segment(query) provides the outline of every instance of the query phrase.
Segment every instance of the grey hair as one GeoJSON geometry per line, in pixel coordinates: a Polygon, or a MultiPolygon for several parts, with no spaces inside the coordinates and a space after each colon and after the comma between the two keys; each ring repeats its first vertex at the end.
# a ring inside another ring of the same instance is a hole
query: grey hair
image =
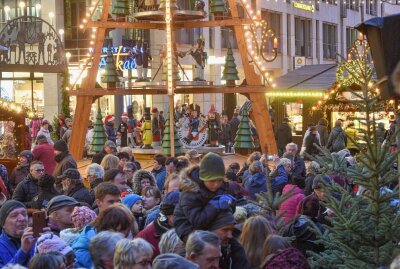
{"type": "Polygon", "coordinates": [[[203,252],[206,245],[208,244],[219,248],[221,244],[221,243],[217,235],[211,232],[207,231],[195,231],[189,235],[186,245],[186,255],[187,257],[193,253],[197,255],[201,255],[203,252]]]}
{"type": "Polygon", "coordinates": [[[6,269],[25,269],[27,268],[18,264],[7,264],[9,265],[5,265],[5,266],[1,268],[6,269]]]}
{"type": "Polygon", "coordinates": [[[295,147],[297,151],[298,149],[298,147],[296,143],[290,142],[292,143],[288,143],[286,146],[286,148],[289,147],[295,147]]]}
{"type": "Polygon", "coordinates": [[[287,165],[291,165],[292,163],[290,159],[285,158],[281,158],[279,164],[280,165],[286,166],[287,165]]]}
{"type": "Polygon", "coordinates": [[[123,239],[118,242],[115,249],[114,260],[114,269],[129,268],[135,264],[139,258],[145,255],[152,256],[153,252],[152,246],[145,240],[140,238],[138,238],[131,240],[127,239],[123,239]]]}
{"type": "Polygon", "coordinates": [[[133,171],[134,172],[138,170],[136,165],[134,164],[136,163],[130,162],[126,162],[124,166],[124,170],[126,168],[133,171]]]}
{"type": "Polygon", "coordinates": [[[103,268],[104,264],[103,263],[103,259],[113,257],[116,248],[117,242],[123,239],[125,237],[120,233],[108,231],[102,231],[96,235],[91,239],[89,248],[90,254],[91,260],[92,258],[94,268],[103,268]]]}
{"type": "Polygon", "coordinates": [[[176,229],[171,229],[164,233],[161,237],[161,239],[159,243],[160,254],[173,253],[177,254],[183,257],[185,257],[185,245],[180,239],[175,230],[176,229]]]}
{"type": "Polygon", "coordinates": [[[86,173],[87,177],[89,175],[95,176],[97,178],[103,178],[104,176],[104,170],[102,166],[96,163],[91,163],[93,164],[88,165],[86,169],[86,173]]]}
{"type": "Polygon", "coordinates": [[[308,166],[308,170],[314,172],[318,172],[320,170],[320,166],[319,163],[315,162],[317,161],[312,161],[308,166]]]}
{"type": "Polygon", "coordinates": [[[128,147],[122,147],[120,150],[120,152],[124,152],[128,153],[128,154],[130,158],[131,159],[133,155],[132,150],[132,148],[128,147]]]}
{"type": "Polygon", "coordinates": [[[100,165],[104,168],[105,171],[112,169],[117,168],[119,164],[119,158],[116,156],[112,154],[107,154],[103,159],[100,165]]]}

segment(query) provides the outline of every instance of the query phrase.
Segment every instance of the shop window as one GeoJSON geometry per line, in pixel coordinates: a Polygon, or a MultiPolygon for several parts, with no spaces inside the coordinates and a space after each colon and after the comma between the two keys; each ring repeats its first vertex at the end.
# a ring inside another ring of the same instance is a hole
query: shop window
{"type": "Polygon", "coordinates": [[[285,108],[287,117],[290,119],[290,125],[291,123],[292,131],[293,135],[302,135],[303,129],[303,104],[300,102],[288,102],[286,103],[285,104],[285,108]]]}
{"type": "Polygon", "coordinates": [[[333,24],[323,23],[323,57],[327,59],[334,59],[336,58],[337,48],[337,26],[333,24]]]}
{"type": "Polygon", "coordinates": [[[295,55],[298,56],[312,57],[312,32],[311,21],[310,19],[300,18],[295,18],[295,55]]]}
{"type": "Polygon", "coordinates": [[[353,46],[356,40],[358,39],[360,32],[353,28],[349,27],[347,27],[346,30],[346,42],[347,54],[351,53],[350,52],[350,50],[353,46]]]}
{"type": "Polygon", "coordinates": [[[359,4],[360,6],[359,0],[349,0],[347,1],[346,2],[346,8],[351,10],[358,11],[359,11],[359,4]]]}
{"type": "Polygon", "coordinates": [[[366,9],[366,13],[371,15],[376,16],[377,14],[377,1],[375,0],[366,0],[365,5],[366,9]]]}
{"type": "Polygon", "coordinates": [[[337,5],[337,1],[335,0],[322,0],[323,3],[325,3],[333,5],[337,5]]]}

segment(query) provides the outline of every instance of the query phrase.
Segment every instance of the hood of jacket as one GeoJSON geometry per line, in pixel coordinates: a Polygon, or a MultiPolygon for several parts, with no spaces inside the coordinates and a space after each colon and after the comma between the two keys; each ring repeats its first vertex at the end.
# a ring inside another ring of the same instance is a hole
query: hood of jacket
{"type": "Polygon", "coordinates": [[[141,186],[141,182],[140,184],[142,178],[150,178],[150,185],[152,186],[156,186],[156,182],[154,177],[152,173],[143,169],[139,169],[141,170],[137,170],[133,175],[133,186],[132,186],[134,194],[135,193],[141,195],[141,190],[142,190],[141,186]]]}
{"type": "Polygon", "coordinates": [[[200,166],[196,165],[188,168],[183,171],[182,170],[181,177],[179,187],[180,191],[183,192],[199,192],[201,188],[200,186],[201,184],[205,188],[199,177],[199,167],[200,166]]]}
{"type": "Polygon", "coordinates": [[[255,173],[250,176],[248,180],[250,180],[252,181],[250,185],[254,187],[258,187],[262,186],[266,184],[266,174],[264,173],[255,173]]]}
{"type": "Polygon", "coordinates": [[[291,189],[293,193],[293,196],[297,194],[301,194],[303,193],[302,188],[301,190],[298,186],[290,184],[287,184],[283,189],[282,194],[284,194],[290,191],[291,189]]]}

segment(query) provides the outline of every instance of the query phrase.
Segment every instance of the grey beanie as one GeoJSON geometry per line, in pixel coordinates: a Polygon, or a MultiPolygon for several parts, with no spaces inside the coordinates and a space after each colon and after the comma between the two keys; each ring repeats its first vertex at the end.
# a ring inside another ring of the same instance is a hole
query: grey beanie
{"type": "Polygon", "coordinates": [[[198,265],[176,254],[168,253],[166,254],[162,254],[156,257],[153,262],[153,269],[199,269],[198,265]]]}
{"type": "Polygon", "coordinates": [[[4,224],[6,220],[6,219],[11,212],[15,209],[20,208],[25,208],[26,210],[26,206],[23,203],[16,200],[7,200],[2,206],[0,210],[0,226],[2,229],[4,224]]]}
{"type": "Polygon", "coordinates": [[[209,181],[221,179],[224,179],[225,175],[225,167],[224,163],[222,159],[218,154],[211,152],[207,154],[206,154],[202,160],[201,161],[199,166],[200,166],[199,176],[202,181],[209,181]]]}

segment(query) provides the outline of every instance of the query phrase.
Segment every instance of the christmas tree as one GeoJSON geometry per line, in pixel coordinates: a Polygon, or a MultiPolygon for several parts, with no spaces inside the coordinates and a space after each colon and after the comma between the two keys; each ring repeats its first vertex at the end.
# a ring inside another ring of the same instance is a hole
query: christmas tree
{"type": "MultiPolygon", "coordinates": [[[[164,131],[163,141],[162,145],[162,149],[161,154],[171,155],[171,150],[170,145],[171,147],[170,140],[171,142],[170,137],[171,132],[170,127],[170,121],[169,112],[167,112],[166,115],[166,119],[164,131]]],[[[175,155],[183,154],[183,149],[178,136],[177,132],[177,128],[174,128],[174,149],[175,155]]]]}
{"type": "Polygon", "coordinates": [[[227,10],[226,11],[225,1],[223,0],[211,0],[210,3],[210,13],[214,14],[214,18],[217,19],[222,19],[223,15],[227,10]]]}
{"type": "Polygon", "coordinates": [[[225,58],[225,62],[224,69],[223,73],[222,80],[225,80],[227,86],[234,86],[235,84],[235,80],[239,80],[238,74],[238,70],[236,69],[237,65],[236,65],[232,50],[230,46],[230,44],[228,47],[227,54],[225,58]]]}
{"type": "MultiPolygon", "coordinates": [[[[160,11],[161,10],[166,8],[166,2],[165,0],[161,0],[159,7],[160,11]]],[[[179,9],[176,2],[178,1],[175,0],[171,0],[171,5],[172,9],[179,9]]]]}
{"type": "Polygon", "coordinates": [[[365,145],[360,145],[350,137],[348,137],[358,148],[360,153],[355,164],[349,163],[345,157],[321,148],[324,155],[315,159],[321,164],[323,175],[338,175],[347,180],[350,186],[357,185],[359,194],[356,195],[353,191],[333,182],[323,183],[322,190],[324,194],[323,203],[332,213],[330,219],[333,227],[325,227],[328,231],[322,235],[319,241],[324,245],[325,251],[318,254],[312,252],[311,264],[316,268],[333,268],[357,269],[362,268],[386,268],[390,265],[393,253],[399,248],[400,236],[400,219],[396,202],[399,196],[398,189],[390,189],[392,185],[397,185],[398,178],[397,170],[392,169],[397,160],[398,152],[390,153],[390,146],[395,139],[394,134],[384,146],[377,140],[375,116],[377,111],[382,111],[385,102],[380,101],[378,91],[369,68],[373,64],[369,62],[369,48],[366,41],[357,41],[351,52],[361,64],[358,68],[354,67],[350,60],[344,62],[338,69],[345,69],[349,76],[359,87],[358,91],[349,90],[357,99],[351,102],[365,115],[356,119],[365,127],[365,145]]]}
{"type": "Polygon", "coordinates": [[[234,147],[236,152],[240,152],[246,154],[250,152],[251,150],[255,149],[254,141],[252,135],[252,134],[249,117],[249,108],[245,107],[243,107],[241,112],[240,114],[242,118],[241,118],[237,133],[236,132],[235,142],[233,146],[234,147]]]}
{"type": "Polygon", "coordinates": [[[116,16],[121,19],[120,20],[120,21],[124,19],[126,15],[129,15],[129,1],[127,0],[115,0],[115,3],[113,7],[112,14],[118,15],[116,16]]]}
{"type": "Polygon", "coordinates": [[[112,53],[111,48],[109,48],[108,51],[106,59],[105,71],[101,79],[102,83],[107,83],[107,88],[110,89],[115,89],[116,87],[116,83],[119,82],[119,75],[116,69],[116,67],[113,54],[112,53]]]}
{"type": "Polygon", "coordinates": [[[107,138],[104,127],[104,124],[102,120],[102,115],[100,107],[100,105],[98,105],[97,111],[96,120],[94,124],[93,135],[93,140],[92,142],[90,151],[92,152],[96,152],[97,153],[103,150],[104,145],[107,140],[107,138]]]}

